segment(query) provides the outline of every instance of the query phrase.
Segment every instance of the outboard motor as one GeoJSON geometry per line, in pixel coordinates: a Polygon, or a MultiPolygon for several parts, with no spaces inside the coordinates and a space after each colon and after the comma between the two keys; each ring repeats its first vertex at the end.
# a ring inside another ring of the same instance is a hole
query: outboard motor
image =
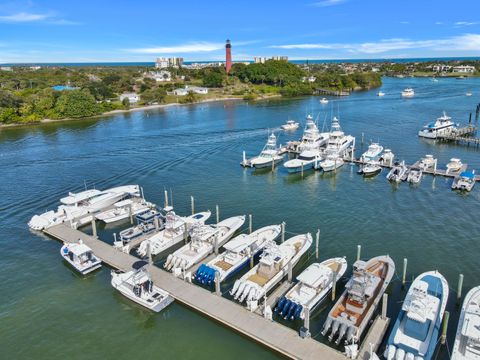
{"type": "Polygon", "coordinates": [[[238,288],[234,296],[234,299],[237,300],[239,296],[240,296],[247,284],[245,283],[247,282],[242,281],[241,280],[238,288]]]}
{"type": "Polygon", "coordinates": [[[215,277],[215,270],[211,269],[209,269],[209,271],[205,280],[207,281],[205,282],[209,285],[214,281],[215,277]]]}
{"type": "Polygon", "coordinates": [[[234,284],[232,289],[231,289],[229,293],[233,296],[239,287],[239,286],[241,282],[240,280],[236,280],[234,284]]]}
{"type": "Polygon", "coordinates": [[[277,305],[274,310],[275,313],[277,313],[282,309],[284,305],[287,301],[288,300],[284,297],[282,297],[277,303],[277,305]]]}
{"type": "Polygon", "coordinates": [[[292,302],[291,300],[287,300],[284,304],[284,305],[281,310],[279,314],[282,316],[288,313],[290,306],[291,308],[292,302]]]}
{"type": "Polygon", "coordinates": [[[395,360],[404,360],[405,356],[405,350],[404,350],[400,348],[398,348],[395,354],[395,360]]]}
{"type": "Polygon", "coordinates": [[[340,324],[338,321],[334,321],[332,327],[332,331],[328,339],[329,339],[330,343],[331,342],[335,336],[339,328],[340,324]]]}
{"type": "Polygon", "coordinates": [[[173,257],[173,255],[171,254],[169,254],[166,261],[164,265],[164,268],[168,268],[168,267],[172,261],[173,257]]]}
{"type": "Polygon", "coordinates": [[[246,300],[247,300],[247,302],[251,301],[252,300],[257,300],[255,299],[256,291],[256,290],[254,286],[251,287],[246,300]]]}
{"type": "Polygon", "coordinates": [[[331,326],[332,322],[332,318],[328,317],[324,325],[322,332],[321,331],[322,336],[325,336],[328,332],[331,326]]]}
{"type": "Polygon", "coordinates": [[[335,342],[336,345],[338,345],[344,336],[346,332],[347,328],[347,325],[345,324],[341,324],[338,337],[336,341],[335,342]]]}
{"type": "Polygon", "coordinates": [[[301,312],[302,314],[303,306],[298,304],[297,309],[294,314],[292,320],[293,320],[297,319],[301,317],[301,312]]]}
{"type": "Polygon", "coordinates": [[[355,330],[356,329],[352,326],[349,326],[347,331],[346,342],[347,343],[352,343],[353,338],[355,330]]]}
{"type": "Polygon", "coordinates": [[[415,357],[413,353],[409,352],[408,352],[405,357],[405,360],[415,360],[415,357]]]}
{"type": "Polygon", "coordinates": [[[384,355],[384,357],[388,360],[393,360],[395,355],[396,349],[397,348],[393,345],[389,345],[386,349],[384,355]]]}
{"type": "Polygon", "coordinates": [[[247,284],[244,289],[242,294],[241,295],[239,300],[241,304],[244,300],[245,300],[247,296],[251,289],[251,285],[249,284],[247,284]]]}
{"type": "Polygon", "coordinates": [[[293,315],[295,312],[298,306],[296,303],[293,303],[288,312],[288,314],[286,314],[285,319],[288,319],[293,320],[293,315]]]}

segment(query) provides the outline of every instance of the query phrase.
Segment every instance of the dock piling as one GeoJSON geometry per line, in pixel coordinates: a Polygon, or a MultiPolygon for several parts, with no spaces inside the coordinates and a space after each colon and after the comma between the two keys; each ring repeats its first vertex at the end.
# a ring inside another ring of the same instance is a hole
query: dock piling
{"type": "Polygon", "coordinates": [[[274,171],[275,167],[274,157],[273,159],[272,157],[272,164],[271,168],[272,172],[274,171]]]}
{"type": "Polygon", "coordinates": [[[438,159],[435,159],[434,161],[434,165],[433,174],[435,177],[437,169],[437,165],[438,159]]]}
{"type": "Polygon", "coordinates": [[[292,280],[292,273],[293,269],[291,261],[289,261],[288,266],[288,274],[287,278],[290,283],[292,280]]]}
{"type": "Polygon", "coordinates": [[[218,245],[218,238],[219,237],[215,236],[214,245],[214,251],[217,256],[218,254],[218,250],[219,252],[218,245]]]}
{"type": "Polygon", "coordinates": [[[459,274],[458,284],[457,291],[457,306],[458,304],[459,306],[462,295],[463,282],[464,276],[463,274],[459,274]]]}
{"type": "Polygon", "coordinates": [[[357,261],[360,260],[361,256],[361,245],[357,245],[357,261]]]}
{"type": "Polygon", "coordinates": [[[336,297],[336,287],[337,277],[337,273],[338,272],[334,271],[332,277],[332,290],[331,297],[332,301],[334,301],[336,297]]]}
{"type": "Polygon", "coordinates": [[[118,240],[117,239],[116,233],[113,233],[114,243],[118,240]]]}
{"type": "Polygon", "coordinates": [[[304,337],[311,337],[309,329],[310,325],[310,310],[308,306],[305,306],[304,309],[304,326],[305,331],[304,331],[306,336],[304,337]]]}
{"type": "Polygon", "coordinates": [[[445,311],[443,319],[442,332],[440,340],[442,345],[444,345],[446,342],[447,331],[448,327],[449,317],[449,312],[447,311],[445,311]]]}
{"type": "Polygon", "coordinates": [[[160,230],[159,219],[158,217],[154,217],[154,223],[156,232],[158,232],[160,230]]]}
{"type": "Polygon", "coordinates": [[[252,225],[253,227],[252,218],[252,214],[249,214],[249,232],[251,235],[252,231],[252,225]]]}
{"type": "Polygon", "coordinates": [[[152,263],[151,245],[150,241],[147,241],[147,254],[148,264],[151,265],[152,263]]]}
{"type": "Polygon", "coordinates": [[[193,196],[191,196],[191,210],[192,216],[195,212],[195,201],[193,196]]]}
{"type": "Polygon", "coordinates": [[[361,138],[361,143],[363,146],[364,142],[364,134],[362,131],[361,138]]]}
{"type": "Polygon", "coordinates": [[[284,243],[285,239],[285,227],[286,223],[284,222],[282,222],[281,225],[281,243],[284,243]]]}
{"type": "Polygon", "coordinates": [[[95,216],[92,215],[92,219],[91,223],[92,229],[92,234],[94,238],[97,238],[97,231],[96,224],[96,220],[95,216]]]}
{"type": "Polygon", "coordinates": [[[317,261],[319,257],[319,245],[320,233],[320,229],[318,229],[316,235],[316,240],[315,247],[316,245],[315,249],[316,249],[315,251],[317,261]]]}
{"type": "Polygon", "coordinates": [[[168,194],[167,190],[164,190],[164,206],[166,209],[169,205],[168,200],[168,194]]]}
{"type": "Polygon", "coordinates": [[[129,204],[129,215],[130,223],[133,224],[133,213],[132,204],[129,204]]]}
{"type": "Polygon", "coordinates": [[[215,292],[217,296],[221,296],[220,281],[219,273],[217,272],[215,272],[215,292]]]}
{"type": "Polygon", "coordinates": [[[246,163],[246,154],[244,150],[243,152],[243,164],[245,167],[246,163]]]}
{"type": "Polygon", "coordinates": [[[219,205],[216,205],[216,220],[217,224],[219,223],[220,219],[219,205]]]}
{"type": "Polygon", "coordinates": [[[184,223],[184,240],[185,244],[187,244],[188,236],[188,234],[187,223],[184,223]]]}
{"type": "Polygon", "coordinates": [[[382,319],[384,319],[384,321],[387,317],[387,312],[388,298],[388,294],[386,293],[383,294],[382,303],[382,319]]]}
{"type": "Polygon", "coordinates": [[[408,261],[407,258],[404,258],[403,260],[403,264],[402,281],[402,288],[404,288],[405,287],[406,275],[408,261]]]}
{"type": "Polygon", "coordinates": [[[250,269],[254,267],[254,252],[252,248],[252,246],[250,246],[250,269]]]}
{"type": "Polygon", "coordinates": [[[302,162],[301,167],[301,176],[303,179],[304,171],[304,167],[302,162]]]}

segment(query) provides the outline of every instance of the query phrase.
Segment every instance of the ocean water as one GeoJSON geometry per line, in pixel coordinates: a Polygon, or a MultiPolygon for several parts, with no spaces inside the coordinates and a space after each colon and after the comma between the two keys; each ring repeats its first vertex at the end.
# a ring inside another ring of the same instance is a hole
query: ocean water
{"type": "MultiPolygon", "coordinates": [[[[450,191],[450,179],[425,176],[420,186],[392,185],[385,178],[385,172],[373,179],[366,179],[356,174],[356,166],[346,165],[336,174],[305,172],[304,177],[288,174],[281,166],[273,171],[253,171],[239,166],[244,149],[250,157],[262,149],[269,129],[277,132],[281,143],[300,138],[302,132],[284,133],[277,129],[288,117],[302,121],[311,112],[321,126],[328,127],[332,115],[338,115],[345,132],[357,137],[358,156],[373,140],[394,151],[397,158],[411,164],[426,154],[434,154],[442,168],[451,157],[458,157],[472,169],[480,169],[478,148],[420,140],[416,134],[423,125],[441,115],[443,109],[458,122],[466,124],[480,99],[480,79],[441,79],[436,83],[426,79],[385,79],[382,89],[386,94],[382,99],[374,95],[379,90],[354,93],[349,97],[331,100],[328,105],[321,105],[316,97],[256,102],[220,102],[121,114],[99,119],[48,124],[0,130],[1,201],[0,223],[2,229],[0,266],[3,275],[0,284],[0,345],[2,358],[29,359],[86,359],[90,358],[123,359],[146,357],[191,359],[236,358],[274,359],[276,354],[176,303],[160,314],[151,313],[125,299],[110,287],[110,270],[106,267],[86,279],[76,276],[60,259],[58,242],[29,231],[26,224],[32,215],[56,207],[59,199],[69,191],[81,190],[85,185],[103,188],[131,183],[141,184],[148,200],[162,205],[164,189],[172,191],[175,210],[182,215],[190,213],[190,196],[194,195],[196,211],[212,209],[219,205],[222,218],[242,214],[253,214],[254,228],[286,221],[287,236],[321,229],[320,258],[347,256],[349,277],[358,244],[362,244],[362,259],[388,253],[397,264],[395,280],[389,290],[389,315],[395,319],[406,292],[400,285],[403,258],[408,258],[407,279],[411,279],[422,272],[437,269],[446,277],[452,290],[447,308],[451,313],[448,340],[449,351],[444,347],[438,352],[437,359],[447,359],[453,343],[459,312],[455,302],[458,274],[465,274],[464,293],[479,283],[477,268],[480,246],[480,226],[476,217],[479,209],[480,189],[476,188],[469,195],[450,191]],[[417,94],[413,99],[402,99],[399,92],[410,85],[417,94]],[[465,97],[466,91],[472,91],[475,96],[465,97]]],[[[332,302],[327,301],[311,317],[311,332],[318,341],[325,341],[319,333],[332,302]]],[[[99,236],[107,242],[112,242],[112,234],[129,225],[122,224],[115,228],[99,228],[99,236]]],[[[294,276],[315,259],[312,248],[294,270],[294,276]]],[[[285,324],[298,330],[301,323],[285,324]]]]}

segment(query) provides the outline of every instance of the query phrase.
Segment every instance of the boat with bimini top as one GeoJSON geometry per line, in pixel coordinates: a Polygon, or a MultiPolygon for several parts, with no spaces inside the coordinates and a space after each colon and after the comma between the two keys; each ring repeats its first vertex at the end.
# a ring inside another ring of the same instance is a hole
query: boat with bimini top
{"type": "Polygon", "coordinates": [[[86,246],[80,239],[78,243],[67,243],[62,246],[60,250],[60,253],[65,260],[78,272],[83,275],[85,275],[101,267],[101,260],[96,257],[90,247],[86,246]]]}

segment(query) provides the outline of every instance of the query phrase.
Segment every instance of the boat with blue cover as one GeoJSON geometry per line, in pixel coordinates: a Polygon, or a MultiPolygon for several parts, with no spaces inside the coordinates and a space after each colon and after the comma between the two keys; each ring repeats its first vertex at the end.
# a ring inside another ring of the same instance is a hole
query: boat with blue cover
{"type": "Polygon", "coordinates": [[[453,191],[454,190],[466,191],[470,191],[472,190],[474,186],[476,181],[475,178],[475,171],[473,170],[471,171],[465,171],[461,173],[455,177],[451,187],[453,191]]]}
{"type": "Polygon", "coordinates": [[[211,285],[215,278],[216,272],[221,282],[232,276],[249,263],[251,258],[259,255],[270,242],[274,242],[281,232],[281,225],[269,225],[261,228],[249,234],[241,234],[225,244],[222,249],[226,250],[206,264],[201,265],[193,277],[195,281],[204,285],[211,285]]]}
{"type": "Polygon", "coordinates": [[[407,294],[401,310],[388,339],[384,356],[388,360],[427,360],[431,359],[435,351],[440,331],[442,321],[449,294],[449,290],[447,282],[443,276],[437,271],[430,271],[422,274],[417,277],[412,284],[407,294]]]}

